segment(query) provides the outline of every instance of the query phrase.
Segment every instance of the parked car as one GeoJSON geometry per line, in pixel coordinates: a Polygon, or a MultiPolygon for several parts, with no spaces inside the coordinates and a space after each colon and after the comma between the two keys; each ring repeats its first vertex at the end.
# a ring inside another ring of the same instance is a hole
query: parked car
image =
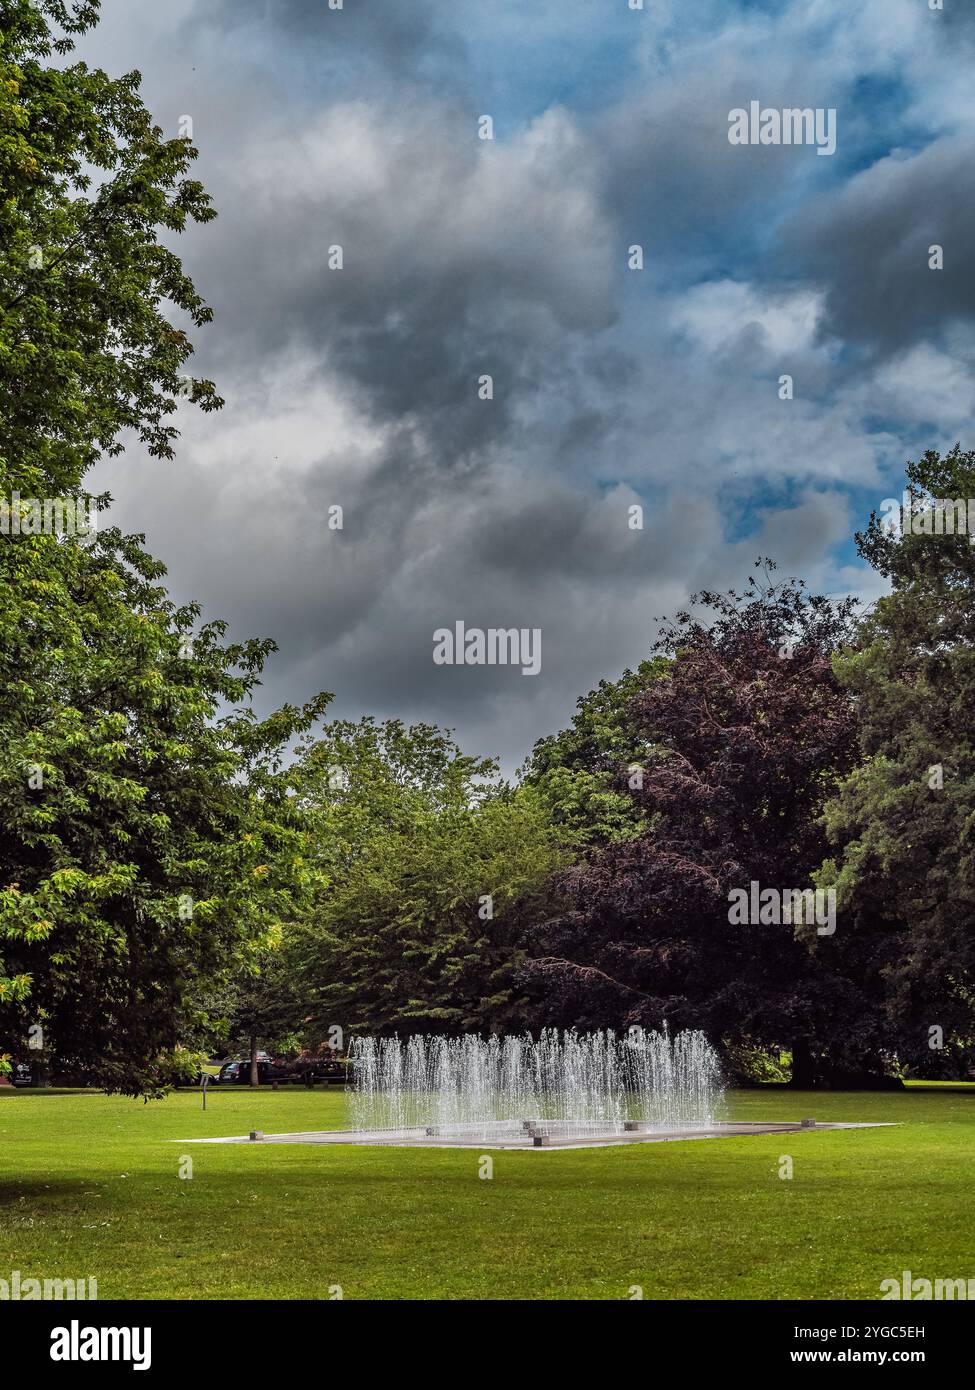
{"type": "MultiPolygon", "coordinates": [[[[240,1059],[224,1063],[216,1079],[218,1084],[250,1084],[251,1063],[249,1059],[240,1059]]],[[[258,1059],[258,1076],[259,1082],[265,1082],[270,1079],[269,1075],[272,1065],[269,1060],[258,1059]]]]}
{"type": "Polygon", "coordinates": [[[333,1056],[312,1058],[300,1057],[292,1064],[298,1074],[297,1079],[307,1086],[318,1084],[344,1084],[347,1078],[348,1063],[333,1056]]]}
{"type": "Polygon", "coordinates": [[[315,1067],[315,1076],[328,1084],[343,1084],[350,1078],[350,1070],[349,1065],[346,1061],[335,1059],[336,1060],[322,1061],[318,1062],[315,1067]]]}
{"type": "MultiPolygon", "coordinates": [[[[344,1084],[347,1078],[347,1064],[341,1060],[321,1058],[273,1059],[265,1055],[258,1057],[258,1082],[262,1085],[276,1084],[287,1085],[344,1084]]],[[[215,1080],[219,1084],[249,1085],[251,1077],[251,1063],[249,1058],[238,1058],[223,1064],[215,1080]]]]}
{"type": "MultiPolygon", "coordinates": [[[[98,1086],[98,1080],[91,1072],[82,1066],[78,1065],[66,1070],[58,1066],[49,1067],[45,1075],[43,1071],[39,1074],[44,1076],[44,1085],[56,1088],[84,1089],[98,1086]]],[[[10,1080],[13,1086],[28,1087],[35,1085],[35,1067],[37,1063],[21,1059],[13,1059],[11,1065],[10,1080]]]]}

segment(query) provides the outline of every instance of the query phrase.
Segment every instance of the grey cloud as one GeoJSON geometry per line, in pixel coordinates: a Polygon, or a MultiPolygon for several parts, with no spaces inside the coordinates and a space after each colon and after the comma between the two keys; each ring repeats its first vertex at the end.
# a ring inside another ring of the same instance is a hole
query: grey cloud
{"type": "Polygon", "coordinates": [[[958,320],[970,320],[975,312],[975,271],[971,259],[971,227],[975,209],[975,194],[970,177],[971,139],[960,136],[941,139],[915,154],[901,153],[884,158],[839,188],[810,201],[783,231],[783,263],[793,273],[800,268],[826,290],[829,331],[883,354],[897,351],[958,320]],[[944,246],[945,270],[928,269],[929,246],[944,246]]]}
{"type": "Polygon", "coordinates": [[[422,70],[436,60],[456,69],[463,61],[465,47],[462,35],[449,23],[449,12],[424,0],[398,0],[394,3],[379,3],[375,0],[346,0],[341,9],[330,8],[328,0],[252,0],[243,6],[236,0],[209,0],[192,17],[199,31],[216,30],[220,35],[239,34],[266,47],[286,46],[288,62],[299,68],[307,60],[324,76],[336,73],[362,81],[364,67],[374,64],[382,67],[389,75],[402,78],[422,70]]]}

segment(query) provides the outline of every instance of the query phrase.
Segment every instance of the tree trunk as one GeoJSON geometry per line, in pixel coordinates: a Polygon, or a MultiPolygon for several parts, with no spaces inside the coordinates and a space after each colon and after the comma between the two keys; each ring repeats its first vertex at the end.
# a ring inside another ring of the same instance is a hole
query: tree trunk
{"type": "Polygon", "coordinates": [[[792,1071],[790,1085],[799,1089],[812,1089],[816,1083],[816,1076],[811,1049],[808,1038],[800,1038],[794,1041],[792,1049],[792,1071]]]}
{"type": "Polygon", "coordinates": [[[255,1035],[250,1037],[250,1085],[253,1089],[259,1086],[258,1047],[258,1039],[255,1035]]]}

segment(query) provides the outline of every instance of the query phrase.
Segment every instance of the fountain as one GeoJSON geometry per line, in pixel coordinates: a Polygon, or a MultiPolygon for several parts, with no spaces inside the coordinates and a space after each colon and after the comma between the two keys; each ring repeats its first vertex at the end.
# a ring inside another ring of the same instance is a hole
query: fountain
{"type": "Polygon", "coordinates": [[[536,1040],[531,1035],[386,1038],[354,1038],[349,1054],[354,1076],[351,1117],[354,1129],[450,1142],[502,1141],[528,1143],[591,1141],[625,1135],[711,1130],[722,1091],[718,1058],[703,1033],[649,1032],[634,1028],[623,1038],[610,1031],[585,1034],[544,1030],[536,1040]]]}
{"type": "Polygon", "coordinates": [[[252,1143],[520,1149],[595,1146],[691,1139],[878,1127],[872,1122],[727,1121],[716,1117],[724,1108],[719,1058],[702,1032],[667,1033],[631,1028],[625,1037],[610,1031],[583,1034],[546,1029],[537,1036],[423,1036],[353,1039],[349,1054],[354,1078],[350,1101],[352,1129],[273,1133],[256,1130],[245,1136],[183,1139],[178,1143],[252,1143]]]}

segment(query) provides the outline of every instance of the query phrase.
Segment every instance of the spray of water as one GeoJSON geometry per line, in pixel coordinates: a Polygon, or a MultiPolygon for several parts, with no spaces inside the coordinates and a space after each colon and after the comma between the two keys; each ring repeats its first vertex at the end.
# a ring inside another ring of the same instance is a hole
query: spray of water
{"type": "Polygon", "coordinates": [[[635,1029],[622,1038],[610,1031],[584,1034],[545,1029],[537,1039],[527,1035],[496,1036],[355,1038],[349,1051],[353,1067],[352,1117],[355,1128],[394,1130],[428,1129],[443,1137],[455,1134],[486,1137],[520,1133],[530,1125],[580,1135],[619,1133],[629,1124],[656,1131],[706,1129],[713,1125],[722,1094],[719,1059],[701,1031],[676,1034],[635,1029]]]}

